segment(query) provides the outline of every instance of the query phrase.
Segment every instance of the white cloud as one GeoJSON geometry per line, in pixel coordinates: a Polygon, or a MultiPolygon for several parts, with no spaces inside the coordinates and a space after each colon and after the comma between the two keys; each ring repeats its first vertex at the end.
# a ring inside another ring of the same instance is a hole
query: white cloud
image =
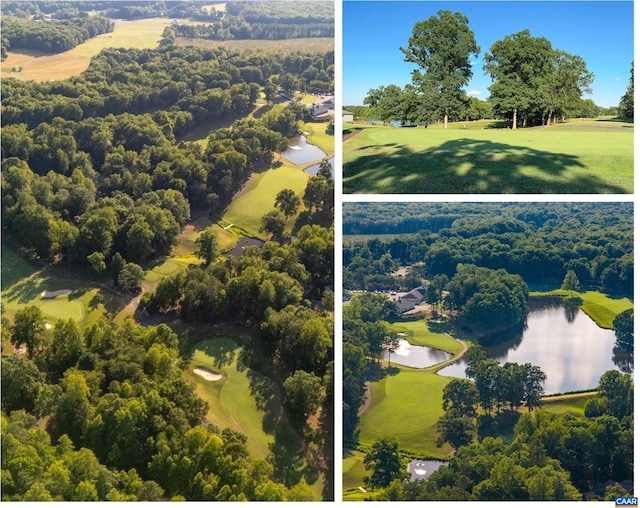
{"type": "Polygon", "coordinates": [[[619,76],[618,78],[616,75],[615,79],[616,81],[620,81],[621,80],[619,76]]]}
{"type": "Polygon", "coordinates": [[[476,90],[472,90],[467,92],[468,95],[475,95],[475,96],[483,94],[481,93],[483,92],[476,90]]]}

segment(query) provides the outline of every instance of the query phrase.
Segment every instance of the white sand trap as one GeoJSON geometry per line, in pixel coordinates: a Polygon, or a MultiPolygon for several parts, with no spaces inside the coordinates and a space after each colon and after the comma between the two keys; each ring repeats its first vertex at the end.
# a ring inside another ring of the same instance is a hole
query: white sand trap
{"type": "Polygon", "coordinates": [[[202,377],[206,380],[209,381],[216,381],[222,379],[223,376],[220,374],[209,370],[204,368],[198,367],[193,370],[193,372],[202,377]]]}
{"type": "Polygon", "coordinates": [[[44,329],[49,329],[53,328],[53,325],[50,323],[45,323],[44,327],[46,328],[44,329]]]}
{"type": "Polygon", "coordinates": [[[43,291],[40,296],[43,300],[44,299],[54,298],[61,295],[67,295],[72,293],[73,292],[69,289],[61,289],[63,290],[51,291],[43,291]]]}

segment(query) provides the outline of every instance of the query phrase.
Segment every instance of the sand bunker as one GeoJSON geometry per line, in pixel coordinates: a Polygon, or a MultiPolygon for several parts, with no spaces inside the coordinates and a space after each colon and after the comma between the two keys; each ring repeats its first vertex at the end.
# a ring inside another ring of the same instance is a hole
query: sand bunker
{"type": "Polygon", "coordinates": [[[43,299],[47,299],[54,298],[61,295],[68,295],[72,293],[72,291],[68,289],[61,289],[63,290],[51,291],[43,291],[40,296],[43,299]]]}
{"type": "Polygon", "coordinates": [[[216,381],[222,379],[223,376],[220,374],[209,370],[205,368],[198,367],[193,370],[195,374],[199,375],[208,381],[216,381]]]}

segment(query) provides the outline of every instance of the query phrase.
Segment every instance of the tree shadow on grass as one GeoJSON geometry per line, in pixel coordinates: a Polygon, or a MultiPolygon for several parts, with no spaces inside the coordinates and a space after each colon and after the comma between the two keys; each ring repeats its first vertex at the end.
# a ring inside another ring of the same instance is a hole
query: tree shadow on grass
{"type": "Polygon", "coordinates": [[[566,193],[594,194],[605,193],[626,193],[625,188],[609,183],[597,176],[579,172],[587,169],[577,156],[547,152],[526,146],[521,146],[474,139],[463,138],[448,141],[440,145],[416,152],[409,147],[396,144],[387,144],[375,148],[384,148],[384,153],[362,156],[344,165],[344,193],[430,193],[473,194],[566,193]]]}

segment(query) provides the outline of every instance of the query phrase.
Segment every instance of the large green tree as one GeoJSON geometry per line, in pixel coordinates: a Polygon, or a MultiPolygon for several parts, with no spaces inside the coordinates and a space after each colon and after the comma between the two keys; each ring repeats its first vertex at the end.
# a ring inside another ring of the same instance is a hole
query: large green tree
{"type": "Polygon", "coordinates": [[[580,56],[574,55],[558,50],[554,50],[550,77],[548,82],[549,88],[549,97],[547,105],[547,125],[551,124],[553,117],[559,113],[563,115],[576,112],[581,108],[581,97],[583,93],[590,93],[590,85],[595,75],[587,70],[586,63],[580,56]]]}
{"type": "Polygon", "coordinates": [[[32,305],[19,310],[15,313],[14,324],[11,330],[11,343],[17,348],[24,345],[29,356],[32,357],[39,346],[43,345],[46,337],[45,324],[45,320],[40,308],[32,305]]]}
{"type": "Polygon", "coordinates": [[[406,470],[402,462],[398,448],[398,443],[387,439],[383,439],[373,444],[371,451],[366,454],[364,458],[364,464],[366,469],[372,471],[370,475],[364,477],[364,481],[367,486],[371,488],[385,488],[395,479],[402,479],[407,475],[406,470]]]}
{"type": "Polygon", "coordinates": [[[518,114],[524,115],[530,110],[538,108],[547,104],[549,99],[548,89],[549,77],[552,73],[553,57],[553,52],[551,44],[545,37],[533,37],[528,29],[508,36],[494,43],[484,57],[485,61],[484,70],[491,76],[492,82],[489,88],[491,94],[490,99],[499,114],[506,116],[511,115],[511,128],[516,130],[518,123],[518,114]]]}
{"type": "Polygon", "coordinates": [[[423,95],[432,98],[432,107],[436,109],[444,120],[444,128],[447,128],[449,115],[462,109],[467,102],[463,87],[467,85],[472,75],[471,55],[477,56],[480,50],[476,42],[474,34],[468,25],[468,18],[459,12],[453,13],[447,10],[439,10],[437,15],[415,24],[406,49],[400,48],[405,56],[405,61],[416,64],[419,68],[413,72],[413,82],[423,95]]]}

